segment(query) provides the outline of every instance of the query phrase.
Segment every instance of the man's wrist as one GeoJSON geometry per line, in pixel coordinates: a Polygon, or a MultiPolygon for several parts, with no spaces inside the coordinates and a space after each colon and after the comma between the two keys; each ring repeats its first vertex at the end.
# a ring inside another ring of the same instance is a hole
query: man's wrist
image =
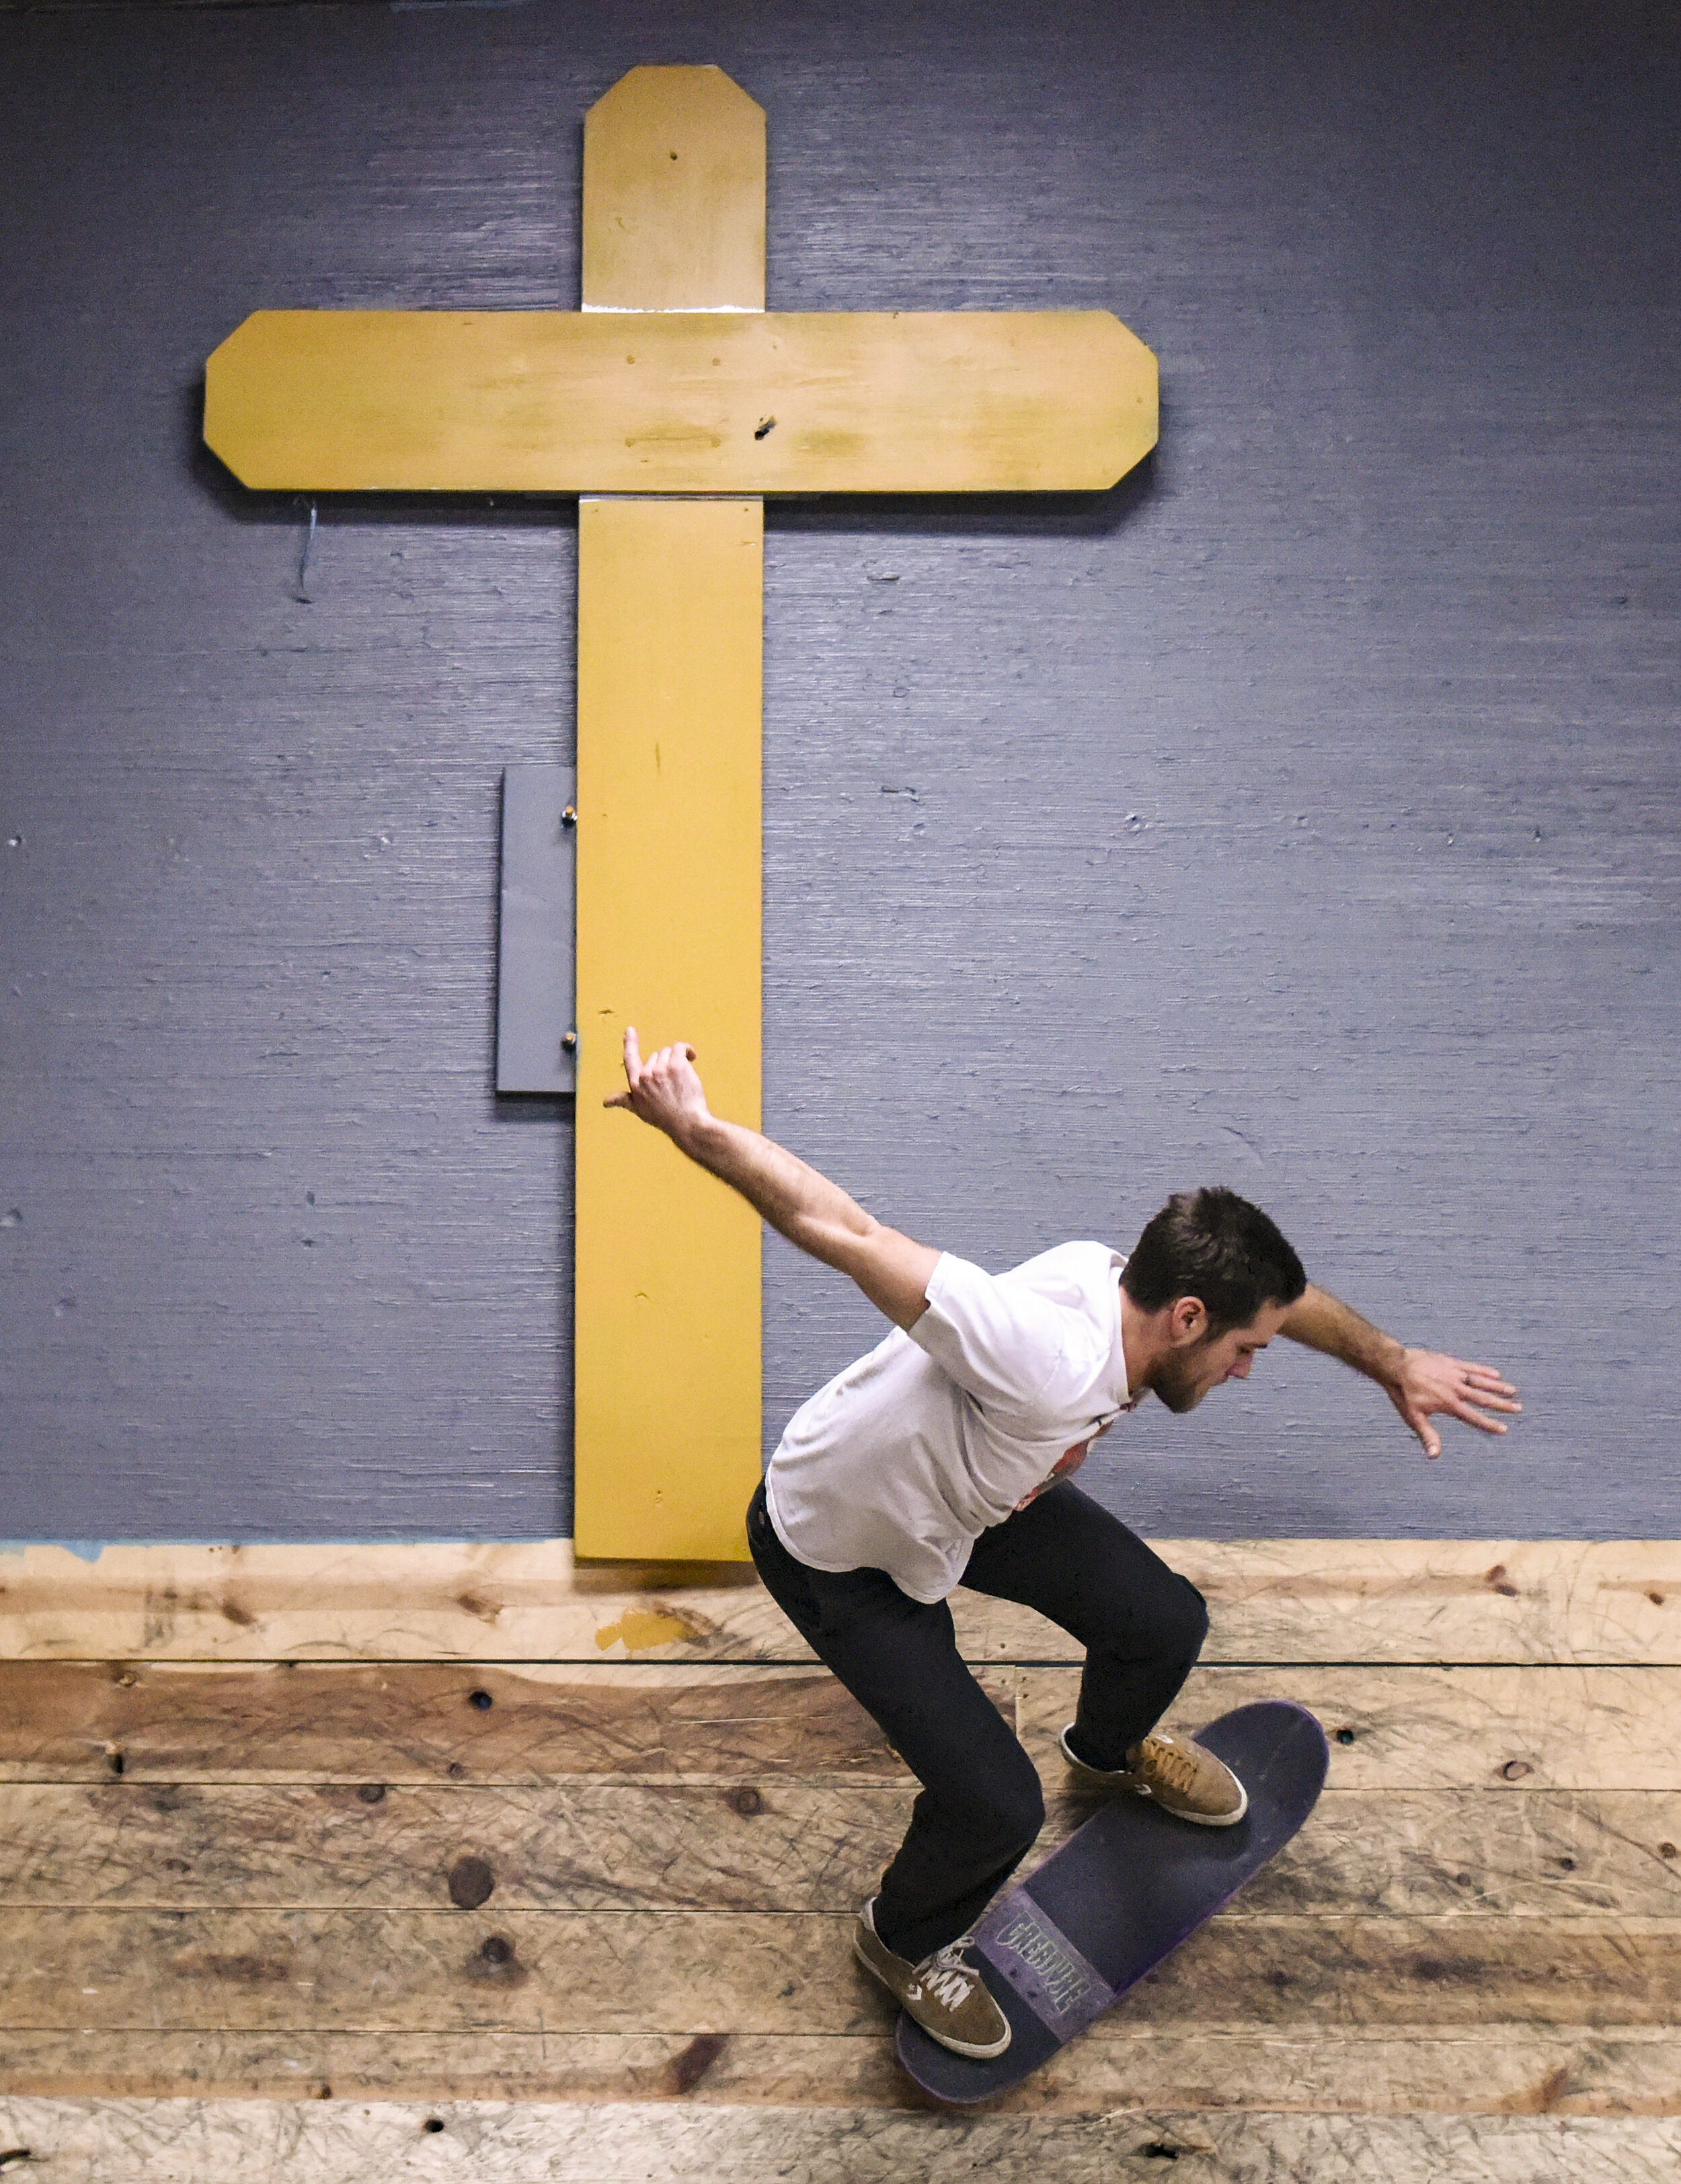
{"type": "Polygon", "coordinates": [[[708,1110],[697,1116],[685,1113],[676,1118],[668,1133],[679,1150],[702,1167],[713,1167],[722,1148],[726,1135],[725,1128],[708,1110]]]}

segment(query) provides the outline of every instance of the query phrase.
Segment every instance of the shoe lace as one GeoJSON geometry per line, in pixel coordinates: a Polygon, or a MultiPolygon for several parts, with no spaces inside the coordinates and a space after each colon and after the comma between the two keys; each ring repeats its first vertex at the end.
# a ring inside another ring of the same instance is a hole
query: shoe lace
{"type": "Polygon", "coordinates": [[[1200,1771],[1197,1758],[1161,1737],[1153,1736],[1145,1739],[1138,1756],[1144,1763],[1144,1770],[1161,1780],[1176,1791],[1188,1793],[1195,1786],[1200,1771]]]}
{"type": "Polygon", "coordinates": [[[961,1941],[946,1945],[932,1955],[918,1970],[918,1984],[948,2008],[961,2007],[980,1980],[979,1971],[964,1958],[963,1952],[966,1945],[961,1941]]]}

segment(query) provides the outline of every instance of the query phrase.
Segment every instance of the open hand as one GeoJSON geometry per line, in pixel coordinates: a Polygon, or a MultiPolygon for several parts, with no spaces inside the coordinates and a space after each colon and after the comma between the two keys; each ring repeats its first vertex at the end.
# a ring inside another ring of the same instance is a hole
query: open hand
{"type": "Polygon", "coordinates": [[[686,1130],[710,1118],[701,1080],[694,1067],[695,1049],[683,1041],[661,1049],[643,1062],[635,1028],[628,1026],[624,1039],[624,1064],[627,1089],[604,1099],[605,1107],[625,1107],[680,1144],[686,1130]]]}
{"type": "Polygon", "coordinates": [[[1516,1389],[1491,1368],[1433,1352],[1408,1348],[1404,1353],[1399,1384],[1388,1389],[1392,1401],[1430,1458],[1440,1456],[1441,1439],[1429,1423],[1433,1414],[1451,1415],[1488,1433],[1503,1435],[1507,1428],[1494,1412],[1519,1413],[1516,1389]]]}

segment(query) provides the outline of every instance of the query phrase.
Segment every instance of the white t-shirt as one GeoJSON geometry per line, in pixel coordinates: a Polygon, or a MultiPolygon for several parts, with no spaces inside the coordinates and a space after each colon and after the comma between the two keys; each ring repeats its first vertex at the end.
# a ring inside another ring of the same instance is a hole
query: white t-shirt
{"type": "Polygon", "coordinates": [[[1093,1437],[1132,1405],[1122,1345],[1118,1281],[1123,1256],[1097,1243],[1060,1245],[997,1277],[948,1253],[940,1257],[927,1287],[927,1307],[908,1333],[899,1329],[809,1399],[792,1419],[771,1462],[765,1484],[768,1512],[779,1538],[795,1559],[826,1572],[881,1568],[912,1598],[927,1604],[943,1598],[960,1580],[975,1539],[1010,1515],[1072,1446],[1093,1437]]]}

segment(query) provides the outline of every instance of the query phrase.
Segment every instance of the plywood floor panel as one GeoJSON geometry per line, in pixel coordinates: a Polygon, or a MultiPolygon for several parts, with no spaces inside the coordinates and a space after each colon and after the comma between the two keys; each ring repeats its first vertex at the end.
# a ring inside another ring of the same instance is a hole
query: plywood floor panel
{"type": "MultiPolygon", "coordinates": [[[[1215,1595],[1216,1658],[1191,1680],[1173,1718],[1189,1727],[1250,1698],[1284,1694],[1313,1707],[1333,1736],[1330,1788],[1303,1835],[1232,1908],[1053,2066],[982,2118],[933,2114],[895,2066],[888,2003],[849,1957],[849,1919],[895,1843],[916,1786],[870,1721],[801,1651],[752,1582],[666,1587],[661,1573],[581,1573],[533,1550],[432,1550],[431,1594],[405,1601],[376,1562],[368,1594],[285,1595],[298,1574],[228,1550],[166,1550],[170,1569],[75,1566],[95,1621],[81,1627],[0,1558],[0,1630],[35,1657],[0,1661],[0,2088],[9,2123],[51,2142],[55,2178],[257,2174],[283,2144],[289,2176],[445,2173],[646,2180],[764,2171],[799,2179],[955,2175],[1160,2176],[1172,2155],[1200,2179],[1634,2177],[1673,2171],[1681,2084],[1681,1677],[1669,1633],[1681,1549],[1361,1542],[1190,1548],[1176,1558],[1215,1595]],[[493,1891],[474,1910],[451,1900],[471,1858],[493,1891]],[[125,1658],[98,1658],[88,1628],[140,1640],[125,1658]],[[435,2133],[404,2097],[444,2103],[435,2133]],[[373,1630],[372,1658],[336,1658],[373,1630]]],[[[991,1695],[1039,1761],[1051,1805],[1042,1856],[1084,1814],[1053,1746],[1077,1689],[1066,1640],[1023,1612],[959,1597],[960,1627],[991,1695]]]]}
{"type": "MultiPolygon", "coordinates": [[[[0,1663],[0,1780],[166,1780],[545,1781],[561,1775],[735,1780],[760,1774],[897,1780],[905,1777],[873,1722],[823,1669],[670,1665],[319,1664],[106,1664],[0,1663]]],[[[999,1693],[1013,1716],[1016,1687],[1008,1681],[999,1693]]]]}
{"type": "MultiPolygon", "coordinates": [[[[289,1658],[475,1661],[804,1660],[810,1653],[748,1568],[575,1563],[569,1540],[332,1546],[111,1545],[90,1563],[66,1548],[42,1544],[0,1551],[0,1658],[272,1660],[289,1658]]],[[[1681,1541],[1300,1540],[1222,1541],[1172,1540],[1154,1543],[1209,1599],[1212,1624],[1205,1660],[1236,1663],[1592,1663],[1681,1665],[1681,1541]]],[[[959,1591],[952,1599],[960,1646],[971,1660],[1068,1662],[1079,1657],[1065,1634],[1029,1610],[959,1591]]]]}
{"type": "MultiPolygon", "coordinates": [[[[1406,1669],[1315,1664],[1292,1668],[1213,1668],[1196,1670],[1166,1717],[1174,1725],[1197,1727],[1229,1708],[1267,1697],[1289,1697],[1317,1715],[1331,1741],[1330,1786],[1376,1791],[1463,1787],[1507,1794],[1518,1789],[1681,1791],[1681,1669],[1618,1667],[1422,1667],[1406,1669]]],[[[1053,1765],[1057,1733],[1073,1717],[1079,1674],[1074,1669],[1017,1669],[1018,1732],[1042,1769],[1053,1765]]]]}
{"type": "MultiPolygon", "coordinates": [[[[722,1787],[564,1780],[545,1786],[159,1784],[0,1784],[0,1905],[70,1908],[440,1909],[462,1858],[485,1864],[498,1909],[699,1909],[845,1913],[871,1892],[907,1821],[914,1787],[778,1780],[722,1787]]],[[[1440,1917],[1681,1916],[1681,1793],[1532,1793],[1491,1798],[1475,1790],[1379,1792],[1329,1790],[1305,1830],[1243,1893],[1233,1914],[1383,1913],[1440,1917]]],[[[1053,1789],[1036,1858],[1048,1854],[1094,1808],[1053,1789]]]]}
{"type": "MultiPolygon", "coordinates": [[[[482,2030],[443,2034],[337,2032],[306,2027],[278,2033],[35,2031],[8,2035],[5,2076],[13,2092],[58,2098],[404,2098],[422,2086],[434,2100],[713,2103],[915,2110],[925,2104],[897,2065],[890,2042],[873,2035],[572,2034],[482,2030]]],[[[1597,2115],[1681,2115],[1681,2050],[1667,2027],[1636,2031],[1499,2023],[1474,2027],[1309,2033],[1194,2027],[1136,2028],[1127,2039],[1066,2051],[1035,2077],[988,2106],[988,2114],[1100,2117],[1118,2108],[1226,2108],[1358,2113],[1597,2115]]]]}
{"type": "MultiPolygon", "coordinates": [[[[888,1998],[851,1958],[849,1916],[747,1913],[497,1911],[477,1912],[0,1910],[0,2023],[22,2028],[331,2029],[450,2031],[498,2025],[532,2031],[888,2033],[888,1998]]],[[[1492,2019],[1600,2026],[1659,2026],[1681,2019],[1681,1920],[1624,1918],[1506,1920],[1258,1916],[1236,1912],[1213,1920],[1085,2036],[1088,2044],[1124,2039],[1134,2025],[1384,2026],[1480,2025],[1492,2019]]]]}
{"type": "Polygon", "coordinates": [[[289,2184],[388,2184],[395,2175],[418,2184],[470,2176],[486,2184],[715,2184],[721,2176],[776,2177],[784,2184],[970,2184],[982,2173],[995,2184],[1113,2184],[1116,2178],[1159,2178],[1182,2159],[1201,2184],[1283,2184],[1283,2179],[1381,2184],[1672,2184],[1681,2148],[1681,2126],[1667,2118],[1367,2116],[1125,2109],[1099,2120],[841,2110],[815,2119],[806,2109],[687,2104],[612,2104],[569,2111],[552,2104],[409,2104],[330,2101],[263,2104],[209,2101],[90,2103],[14,2098],[0,2101],[0,2147],[24,2148],[58,2184],[225,2184],[231,2176],[286,2174],[289,2184]]]}
{"type": "MultiPolygon", "coordinates": [[[[0,1780],[251,1780],[531,1782],[581,1776],[732,1784],[764,1775],[902,1783],[909,1779],[873,1723],[823,1669],[709,1665],[210,1664],[0,1663],[0,1780]]],[[[1185,1727],[1255,1699],[1287,1696],[1314,1710],[1333,1739],[1331,1782],[1336,1787],[1681,1791],[1681,1669],[1618,1667],[1383,1668],[1311,1664],[1276,1668],[1200,1667],[1168,1717],[1185,1727]]],[[[1055,1735],[1074,1713],[1079,1673],[1069,1668],[998,1666],[977,1671],[1049,1779],[1056,1776],[1055,1735]]]]}

